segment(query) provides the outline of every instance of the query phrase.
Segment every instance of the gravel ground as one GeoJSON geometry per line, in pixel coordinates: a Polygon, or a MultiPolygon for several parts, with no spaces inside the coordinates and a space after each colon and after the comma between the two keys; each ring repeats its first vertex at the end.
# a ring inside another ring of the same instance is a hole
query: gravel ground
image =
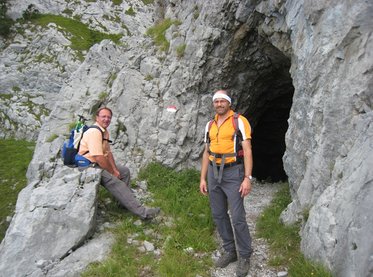
{"type": "MultiPolygon", "coordinates": [[[[252,190],[248,197],[245,198],[245,202],[246,216],[249,228],[252,238],[253,253],[251,257],[251,267],[247,277],[277,277],[283,274],[279,272],[267,265],[269,249],[265,239],[257,238],[255,232],[256,224],[256,220],[263,210],[271,201],[275,193],[280,188],[280,183],[261,183],[254,181],[252,186],[252,190]]],[[[225,268],[213,268],[211,271],[211,277],[226,277],[235,276],[235,272],[238,261],[230,264],[225,268]]],[[[216,250],[213,259],[215,260],[219,254],[216,250]]]]}

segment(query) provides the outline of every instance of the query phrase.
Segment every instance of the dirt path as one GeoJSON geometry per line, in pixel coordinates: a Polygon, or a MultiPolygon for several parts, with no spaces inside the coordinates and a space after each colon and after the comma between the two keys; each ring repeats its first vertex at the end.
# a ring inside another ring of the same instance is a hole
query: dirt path
{"type": "MultiPolygon", "coordinates": [[[[280,188],[280,183],[259,183],[254,181],[251,194],[245,198],[245,206],[247,214],[247,220],[253,241],[252,240],[253,253],[251,257],[251,266],[248,277],[277,277],[277,271],[267,265],[268,259],[268,246],[264,239],[257,238],[255,232],[256,224],[256,220],[263,210],[271,201],[275,193],[280,188]]],[[[237,262],[235,262],[222,269],[212,269],[211,277],[231,277],[235,276],[235,273],[237,262]]]]}

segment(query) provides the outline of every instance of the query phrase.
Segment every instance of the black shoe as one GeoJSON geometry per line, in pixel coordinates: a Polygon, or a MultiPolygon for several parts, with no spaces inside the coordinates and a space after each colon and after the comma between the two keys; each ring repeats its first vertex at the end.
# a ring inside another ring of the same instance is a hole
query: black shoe
{"type": "Polygon", "coordinates": [[[156,217],[160,212],[160,208],[158,207],[154,207],[156,208],[147,208],[146,211],[146,215],[145,219],[152,219],[156,217]]]}
{"type": "Polygon", "coordinates": [[[244,277],[248,274],[250,267],[250,258],[239,258],[239,259],[236,271],[236,276],[239,277],[244,277]]]}
{"type": "Polygon", "coordinates": [[[237,255],[235,251],[233,252],[226,252],[224,251],[221,257],[215,262],[215,266],[220,268],[224,268],[230,264],[231,263],[235,261],[237,261],[237,255]]]}

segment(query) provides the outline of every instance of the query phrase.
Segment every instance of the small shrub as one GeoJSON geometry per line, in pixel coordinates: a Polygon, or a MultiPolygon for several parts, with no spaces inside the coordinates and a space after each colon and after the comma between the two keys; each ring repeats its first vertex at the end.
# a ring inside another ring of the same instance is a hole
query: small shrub
{"type": "Polygon", "coordinates": [[[129,9],[125,11],[125,13],[126,15],[135,16],[136,13],[135,12],[131,6],[129,9]]]}
{"type": "Polygon", "coordinates": [[[39,15],[40,17],[40,13],[38,9],[36,9],[35,5],[31,4],[30,4],[27,9],[23,12],[23,16],[22,16],[24,20],[29,20],[37,18],[39,15]]]}
{"type": "Polygon", "coordinates": [[[103,101],[104,100],[108,97],[108,93],[104,91],[100,93],[99,96],[99,100],[103,101]]]}
{"type": "Polygon", "coordinates": [[[72,16],[73,12],[74,11],[70,9],[66,9],[63,11],[61,12],[69,16],[72,16]]]}
{"type": "Polygon", "coordinates": [[[186,47],[186,44],[181,44],[183,45],[178,46],[176,49],[177,56],[180,58],[184,56],[185,51],[186,47]]]}
{"type": "Polygon", "coordinates": [[[19,92],[22,90],[17,86],[13,86],[12,89],[14,92],[19,92]]]}
{"type": "Polygon", "coordinates": [[[5,0],[1,0],[0,3],[0,36],[1,36],[5,38],[9,37],[11,26],[12,28],[13,22],[7,15],[7,9],[6,2],[5,0]]]}
{"type": "Polygon", "coordinates": [[[199,7],[196,5],[194,8],[193,16],[195,20],[196,19],[198,18],[200,14],[199,7]]]}
{"type": "Polygon", "coordinates": [[[151,74],[147,74],[145,77],[146,82],[147,81],[150,81],[154,79],[154,78],[151,74]]]}

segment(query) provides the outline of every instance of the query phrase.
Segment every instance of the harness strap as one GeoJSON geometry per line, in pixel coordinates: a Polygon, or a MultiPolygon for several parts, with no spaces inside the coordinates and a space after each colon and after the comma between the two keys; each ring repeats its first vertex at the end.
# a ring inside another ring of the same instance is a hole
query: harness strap
{"type": "Polygon", "coordinates": [[[218,180],[218,183],[221,183],[221,181],[223,174],[224,166],[226,157],[235,157],[236,155],[236,153],[232,153],[220,154],[212,152],[209,153],[213,156],[212,165],[213,163],[213,168],[214,178],[218,180]],[[218,166],[216,162],[216,158],[221,158],[221,162],[219,166],[219,170],[218,171],[218,166]]]}

